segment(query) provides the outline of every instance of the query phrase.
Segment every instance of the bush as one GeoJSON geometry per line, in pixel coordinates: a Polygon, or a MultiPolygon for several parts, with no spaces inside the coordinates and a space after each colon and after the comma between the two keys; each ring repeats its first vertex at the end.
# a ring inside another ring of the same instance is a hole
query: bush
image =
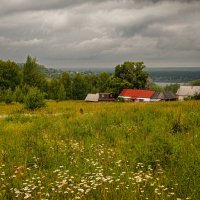
{"type": "Polygon", "coordinates": [[[32,110],[43,107],[45,106],[44,97],[44,95],[39,89],[35,88],[30,88],[29,92],[28,92],[26,97],[25,98],[25,107],[32,110]]]}
{"type": "Polygon", "coordinates": [[[8,104],[12,103],[13,99],[13,93],[11,89],[9,87],[9,89],[5,91],[5,93],[4,100],[6,104],[8,104]]]}
{"type": "Polygon", "coordinates": [[[14,92],[14,97],[13,97],[15,101],[16,102],[23,103],[24,100],[22,91],[19,86],[17,86],[14,92]]]}
{"type": "Polygon", "coordinates": [[[61,84],[58,91],[58,101],[61,101],[66,99],[66,93],[64,87],[64,86],[65,85],[61,84]]]}
{"type": "Polygon", "coordinates": [[[193,100],[200,100],[200,93],[196,93],[195,95],[190,98],[193,100]]]}

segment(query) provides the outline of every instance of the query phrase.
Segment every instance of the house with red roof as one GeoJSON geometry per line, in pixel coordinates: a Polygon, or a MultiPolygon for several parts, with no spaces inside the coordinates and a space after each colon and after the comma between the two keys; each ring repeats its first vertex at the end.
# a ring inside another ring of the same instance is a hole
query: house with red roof
{"type": "Polygon", "coordinates": [[[155,92],[155,91],[148,90],[132,89],[123,89],[121,93],[119,94],[118,98],[121,98],[125,100],[126,101],[142,101],[147,102],[151,101],[151,98],[155,92]]]}

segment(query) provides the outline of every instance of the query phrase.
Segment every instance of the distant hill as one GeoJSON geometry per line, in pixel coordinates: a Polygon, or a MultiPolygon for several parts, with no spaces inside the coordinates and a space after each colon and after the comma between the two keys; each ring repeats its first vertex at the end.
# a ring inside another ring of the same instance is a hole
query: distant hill
{"type": "Polygon", "coordinates": [[[176,67],[178,68],[147,68],[146,71],[148,71],[150,75],[150,76],[154,82],[158,82],[175,83],[186,83],[190,81],[200,79],[200,68],[189,68],[183,67],[185,68],[180,68],[176,67]]]}
{"type": "MultiPolygon", "coordinates": [[[[149,72],[150,76],[153,81],[153,82],[157,82],[176,83],[186,83],[190,81],[200,79],[200,67],[185,67],[161,68],[156,67],[154,68],[148,68],[144,69],[148,72],[149,72]]],[[[114,68],[65,68],[67,69],[61,69],[64,71],[79,72],[92,73],[98,73],[105,72],[112,73],[114,72],[114,68]]]]}
{"type": "MultiPolygon", "coordinates": [[[[150,74],[150,78],[155,82],[175,83],[186,83],[190,81],[200,79],[200,67],[185,67],[161,68],[155,67],[153,68],[146,68],[145,70],[150,74]]],[[[41,69],[47,77],[51,78],[58,77],[64,72],[68,72],[73,73],[77,72],[89,74],[90,73],[98,74],[102,72],[114,73],[114,68],[88,68],[84,67],[80,68],[81,67],[67,68],[62,68],[58,69],[54,68],[48,68],[42,65],[40,65],[41,69]]],[[[24,63],[21,63],[17,64],[21,67],[23,67],[24,63]]]]}

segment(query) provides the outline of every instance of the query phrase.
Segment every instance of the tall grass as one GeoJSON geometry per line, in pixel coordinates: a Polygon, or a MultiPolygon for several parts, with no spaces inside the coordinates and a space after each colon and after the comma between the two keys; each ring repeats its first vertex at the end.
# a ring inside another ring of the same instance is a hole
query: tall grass
{"type": "Polygon", "coordinates": [[[6,105],[0,105],[0,114],[8,115],[0,119],[0,199],[126,199],[199,199],[200,193],[200,102],[196,101],[160,103],[87,103],[80,101],[68,101],[64,102],[48,102],[45,108],[34,111],[25,110],[20,104],[6,105]]]}

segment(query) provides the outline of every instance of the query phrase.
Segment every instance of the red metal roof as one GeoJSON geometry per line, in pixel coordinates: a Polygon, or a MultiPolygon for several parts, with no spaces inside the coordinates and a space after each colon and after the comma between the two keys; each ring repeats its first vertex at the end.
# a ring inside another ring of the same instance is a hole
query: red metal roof
{"type": "Polygon", "coordinates": [[[155,92],[150,90],[146,90],[130,89],[123,89],[121,93],[120,92],[119,96],[123,96],[130,97],[133,99],[138,98],[150,98],[154,93],[155,92]]]}

